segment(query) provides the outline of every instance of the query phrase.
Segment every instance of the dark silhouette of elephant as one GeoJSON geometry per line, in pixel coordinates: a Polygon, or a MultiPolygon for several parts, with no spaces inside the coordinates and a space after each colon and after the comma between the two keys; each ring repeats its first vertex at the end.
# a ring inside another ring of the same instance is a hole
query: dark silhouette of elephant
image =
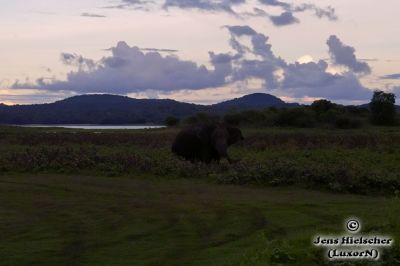
{"type": "Polygon", "coordinates": [[[226,158],[231,163],[235,162],[229,157],[227,151],[228,147],[237,142],[244,139],[241,130],[238,128],[223,124],[208,124],[206,125],[198,125],[189,127],[182,130],[178,133],[172,146],[172,152],[180,157],[181,157],[192,162],[200,161],[206,163],[210,163],[213,161],[219,162],[221,158],[226,158]]]}

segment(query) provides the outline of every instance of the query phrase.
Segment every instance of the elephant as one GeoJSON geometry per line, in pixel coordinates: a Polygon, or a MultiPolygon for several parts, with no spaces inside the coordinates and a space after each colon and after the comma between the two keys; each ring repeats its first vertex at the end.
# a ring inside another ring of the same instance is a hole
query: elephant
{"type": "Polygon", "coordinates": [[[212,124],[198,125],[189,127],[182,130],[178,133],[172,145],[172,152],[178,156],[183,158],[192,162],[200,161],[208,164],[214,161],[219,162],[221,158],[226,158],[230,164],[236,162],[230,158],[227,152],[228,147],[244,139],[241,131],[239,128],[233,127],[223,123],[217,124],[212,124]]]}

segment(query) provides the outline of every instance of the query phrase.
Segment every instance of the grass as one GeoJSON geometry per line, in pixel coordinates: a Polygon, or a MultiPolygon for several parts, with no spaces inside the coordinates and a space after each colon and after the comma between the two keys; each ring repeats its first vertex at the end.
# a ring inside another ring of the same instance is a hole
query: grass
{"type": "Polygon", "coordinates": [[[396,128],[370,128],[355,130],[299,129],[276,128],[266,129],[244,129],[245,141],[231,148],[232,157],[243,159],[239,164],[229,165],[225,162],[211,165],[193,164],[182,161],[171,154],[170,147],[174,137],[177,133],[177,129],[164,129],[131,131],[99,130],[93,131],[87,130],[8,128],[0,128],[0,173],[61,173],[112,176],[147,174],[164,178],[196,178],[207,179],[213,182],[229,184],[253,184],[265,186],[278,186],[295,185],[300,187],[344,193],[394,195],[400,188],[400,131],[396,128]]]}
{"type": "Polygon", "coordinates": [[[0,177],[0,236],[0,254],[2,265],[227,265],[247,265],[257,258],[265,263],[270,262],[270,252],[278,248],[293,258],[292,265],[311,265],[322,260],[322,253],[311,246],[311,239],[315,234],[323,232],[342,232],[344,219],[355,215],[364,221],[364,230],[386,231],[385,220],[387,200],[382,197],[370,197],[351,195],[340,195],[323,192],[309,191],[291,187],[281,188],[262,188],[212,184],[197,180],[163,180],[146,177],[134,178],[110,178],[69,175],[6,175],[0,177]]]}
{"type": "MultiPolygon", "coordinates": [[[[399,128],[378,128],[372,127],[356,130],[294,129],[287,128],[243,129],[246,141],[233,147],[229,151],[233,158],[242,158],[241,162],[231,166],[227,162],[209,165],[185,163],[170,153],[170,145],[178,129],[136,130],[86,130],[0,127],[0,265],[241,265],[329,265],[323,258],[322,250],[311,247],[311,238],[318,233],[343,233],[343,221],[350,216],[359,217],[363,222],[363,232],[393,235],[397,240],[400,235],[400,133],[399,128]]],[[[381,262],[373,265],[400,265],[400,249],[398,244],[387,252],[381,262]]]]}

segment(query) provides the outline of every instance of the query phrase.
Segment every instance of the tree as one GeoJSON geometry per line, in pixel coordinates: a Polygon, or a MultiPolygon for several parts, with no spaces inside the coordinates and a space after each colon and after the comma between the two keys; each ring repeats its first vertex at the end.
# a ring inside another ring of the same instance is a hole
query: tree
{"type": "Polygon", "coordinates": [[[393,125],[395,122],[396,114],[395,99],[395,95],[392,93],[386,93],[382,91],[375,91],[373,95],[372,99],[369,105],[371,112],[371,123],[378,125],[393,125]]]}
{"type": "Polygon", "coordinates": [[[187,117],[184,122],[186,124],[201,124],[216,123],[220,121],[220,117],[218,115],[201,112],[193,116],[187,117]]]}
{"type": "Polygon", "coordinates": [[[320,115],[322,113],[326,112],[335,107],[335,104],[334,104],[328,100],[324,99],[320,99],[322,100],[318,100],[314,101],[311,105],[311,108],[315,111],[317,115],[320,115]]]}
{"type": "Polygon", "coordinates": [[[179,124],[180,120],[178,118],[171,116],[170,116],[166,118],[165,123],[168,127],[175,126],[177,126],[179,124]]]}
{"type": "Polygon", "coordinates": [[[337,115],[338,115],[338,109],[336,105],[328,100],[324,99],[320,99],[322,100],[317,100],[312,103],[310,107],[314,111],[317,121],[324,123],[330,123],[335,120],[337,115]]]}

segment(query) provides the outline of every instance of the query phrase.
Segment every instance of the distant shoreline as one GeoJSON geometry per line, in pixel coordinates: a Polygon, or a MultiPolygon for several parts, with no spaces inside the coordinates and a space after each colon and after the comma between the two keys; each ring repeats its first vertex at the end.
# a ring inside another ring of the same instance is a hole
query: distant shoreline
{"type": "Polygon", "coordinates": [[[62,128],[83,129],[150,129],[163,128],[167,126],[162,125],[112,125],[90,124],[24,124],[16,125],[18,124],[13,124],[11,125],[3,125],[6,126],[24,127],[31,128],[62,128]]]}

